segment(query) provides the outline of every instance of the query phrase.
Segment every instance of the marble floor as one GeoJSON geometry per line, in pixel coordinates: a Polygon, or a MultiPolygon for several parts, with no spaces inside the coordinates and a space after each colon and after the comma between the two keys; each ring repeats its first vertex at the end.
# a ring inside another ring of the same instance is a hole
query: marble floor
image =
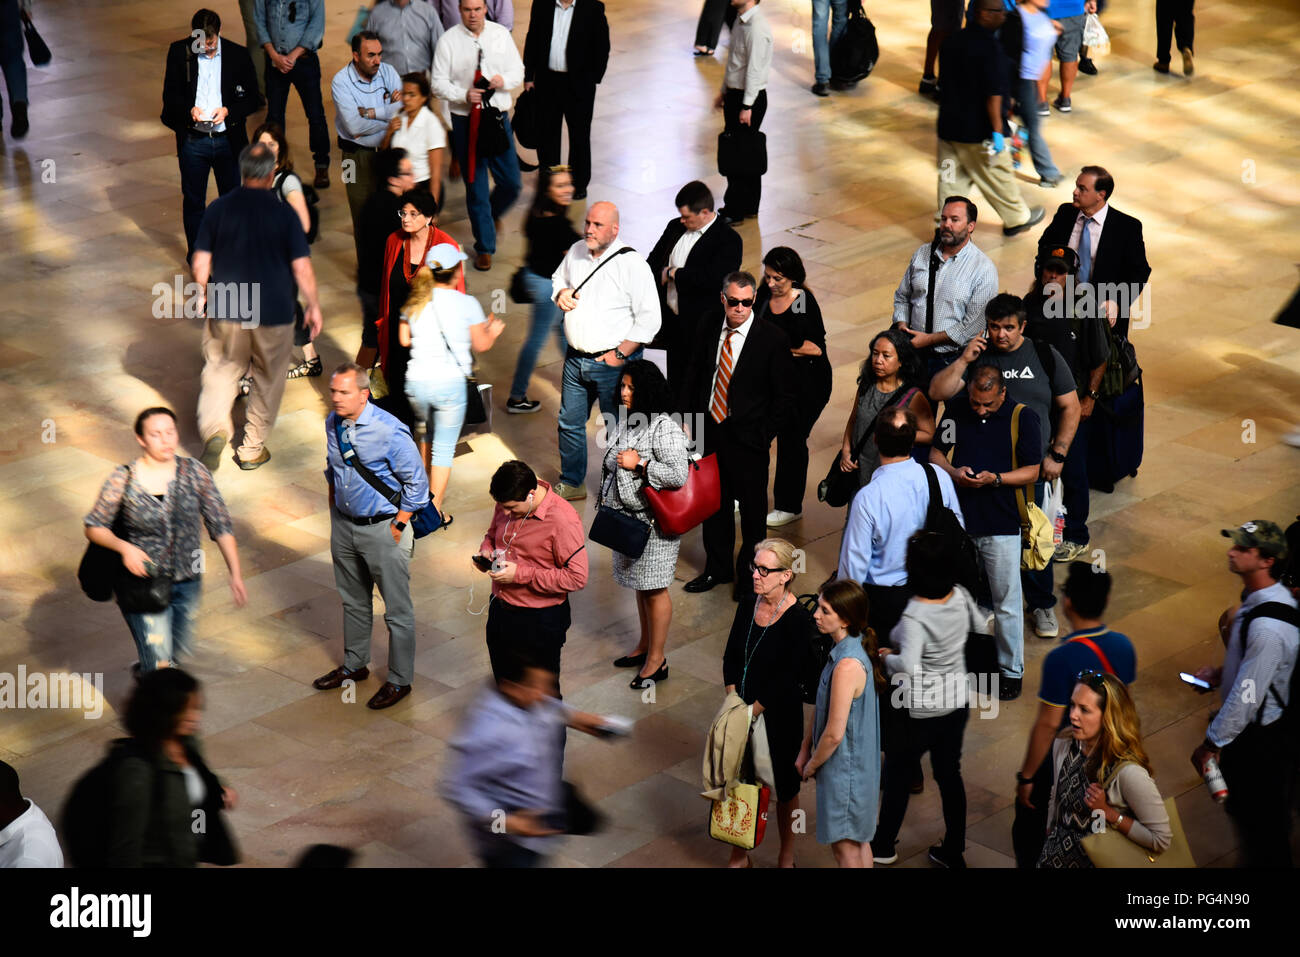
{"type": "MultiPolygon", "coordinates": [[[[1074,113],[1047,118],[1046,135],[1067,178],[1085,162],[1106,165],[1116,178],[1115,206],[1142,219],[1153,270],[1151,324],[1133,333],[1146,381],[1146,457],[1139,475],[1093,501],[1092,539],[1116,579],[1109,623],[1132,636],[1140,657],[1136,698],[1162,793],[1175,796],[1198,863],[1233,865],[1236,840],[1186,758],[1204,731],[1209,702],[1188,692],[1176,674],[1219,659],[1215,620],[1237,591],[1218,529],[1258,517],[1286,523],[1300,511],[1299,452],[1279,441],[1300,416],[1300,334],[1270,322],[1297,284],[1300,127],[1300,11],[1288,0],[1198,4],[1196,77],[1153,74],[1153,0],[1138,0],[1107,13],[1114,48],[1074,89],[1074,113]]],[[[116,736],[134,650],[116,608],[86,600],[73,575],[84,545],[81,520],[110,468],[136,454],[129,426],[139,408],[160,403],[176,408],[191,452],[200,357],[194,320],[153,318],[154,284],[171,284],[184,265],[174,138],[157,120],[166,44],[185,35],[191,8],[164,0],[36,4],[54,62],[30,71],[32,132],[22,143],[0,139],[0,403],[10,410],[0,434],[0,671],[102,673],[104,713],[21,709],[0,714],[0,757],[19,768],[26,793],[55,817],[71,784],[116,736]]],[[[213,544],[193,669],[208,688],[203,732],[211,763],[243,796],[231,819],[249,865],[284,865],[315,841],[352,845],[366,866],[458,866],[472,861],[460,825],[436,791],[452,733],[487,672],[483,635],[484,579],[466,561],[491,516],[486,479],[503,458],[521,457],[555,480],[559,355],[549,345],[532,387],[543,414],[495,417],[495,433],[472,439],[456,460],[449,501],[456,525],[418,545],[411,573],[419,624],[416,684],[409,700],[381,714],[312,690],[309,682],[339,660],[341,612],[332,577],[322,466],[326,379],[290,382],[270,443],[275,459],[256,473],[223,466],[217,480],[234,516],[250,597],[235,610],[213,544]]],[[[836,390],[810,441],[815,472],[836,448],[866,342],[890,314],[892,292],[913,249],[929,235],[935,199],[935,105],[915,94],[928,20],[926,3],[876,5],[882,60],[854,92],[813,99],[807,0],[766,0],[777,41],[766,124],[770,156],[760,217],[741,226],[748,269],[775,244],[799,250],[826,317],[836,390]]],[[[635,642],[633,597],[612,583],[607,552],[593,547],[590,584],[577,597],[562,669],[567,701],[635,720],[633,737],[613,744],[571,735],[567,773],[611,820],[603,834],[566,840],[555,863],[573,866],[714,866],[727,854],[707,837],[699,771],[704,731],[720,700],[720,657],[734,607],[725,595],[672,592],[671,677],[645,701],[608,662],[635,642]]],[[[701,177],[722,194],[712,157],[721,117],[708,108],[724,63],[690,56],[697,4],[666,0],[609,3],[614,52],[597,100],[591,197],[618,203],[626,241],[647,252],[670,217],[679,185],[701,177]]],[[[1011,864],[1012,781],[1037,702],[1029,693],[989,720],[971,720],[964,743],[971,866],[1011,864]]],[[[323,196],[321,240],[312,248],[326,323],[320,346],[327,367],[353,355],[360,339],[349,216],[338,175],[323,196]]],[[[784,530],[807,554],[806,591],[835,566],[841,516],[809,497],[802,520],[784,530]]],[[[1003,289],[1023,294],[1030,284],[1035,237],[1003,238],[991,214],[974,235],[999,268],[1003,289]]],[[[901,838],[902,865],[926,866],[924,850],[942,835],[938,796],[932,782],[912,804],[901,838]]],[[[470,274],[470,292],[498,306],[521,254],[520,208],[511,214],[493,271],[470,274]]],[[[526,308],[506,304],[507,331],[481,364],[501,403],[527,323],[526,308]]],[[[327,75],[344,66],[354,4],[330,3],[323,59],[327,75]]],[[[451,185],[443,226],[464,243],[471,240],[460,185],[451,185]]],[[[683,545],[678,581],[692,578],[703,562],[698,532],[683,545]]],[[[1028,638],[1026,688],[1034,687],[1051,642],[1028,638]]],[[[1069,185],[1045,191],[1023,176],[1026,198],[1049,207],[1069,200],[1069,185]]],[[[301,163],[306,159],[305,119],[291,97],[288,134],[301,163]]],[[[810,836],[801,839],[800,864],[830,865],[832,856],[810,836]]],[[[236,2],[219,0],[230,39],[243,39],[236,2]]],[[[775,864],[774,839],[755,854],[759,866],[775,864]]],[[[387,642],[377,618],[375,658],[383,665],[387,642]]]]}

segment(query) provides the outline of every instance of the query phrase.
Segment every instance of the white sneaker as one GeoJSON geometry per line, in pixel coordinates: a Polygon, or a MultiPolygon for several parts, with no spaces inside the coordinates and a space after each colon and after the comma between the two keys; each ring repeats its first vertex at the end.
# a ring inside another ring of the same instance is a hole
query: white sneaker
{"type": "Polygon", "coordinates": [[[801,517],[801,513],[793,513],[777,509],[772,511],[767,514],[766,521],[767,526],[773,528],[781,527],[797,520],[801,517]]]}
{"type": "Polygon", "coordinates": [[[1298,427],[1291,432],[1283,436],[1282,441],[1289,446],[1300,448],[1300,427],[1298,427]]]}
{"type": "Polygon", "coordinates": [[[1033,609],[1034,629],[1036,636],[1043,638],[1053,638],[1058,636],[1059,628],[1056,617],[1052,608],[1033,609]]]}

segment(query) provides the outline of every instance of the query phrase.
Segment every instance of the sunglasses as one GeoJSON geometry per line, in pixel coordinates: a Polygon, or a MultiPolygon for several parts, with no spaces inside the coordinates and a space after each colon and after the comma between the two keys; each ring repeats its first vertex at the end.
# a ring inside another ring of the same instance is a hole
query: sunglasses
{"type": "Polygon", "coordinates": [[[755,301],[753,297],[741,299],[726,296],[725,299],[727,306],[732,308],[739,307],[743,307],[748,308],[752,306],[755,301]]]}
{"type": "Polygon", "coordinates": [[[766,578],[769,574],[789,570],[782,568],[770,568],[751,562],[749,565],[751,572],[757,572],[761,578],[766,578]]]}
{"type": "Polygon", "coordinates": [[[1102,674],[1092,670],[1082,670],[1076,676],[1076,682],[1084,684],[1100,696],[1104,705],[1107,699],[1107,687],[1102,674]]]}

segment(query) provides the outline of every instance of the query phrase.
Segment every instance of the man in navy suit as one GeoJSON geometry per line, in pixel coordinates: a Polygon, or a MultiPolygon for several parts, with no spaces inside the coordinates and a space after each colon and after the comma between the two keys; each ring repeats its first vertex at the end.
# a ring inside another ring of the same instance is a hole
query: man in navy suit
{"type": "Polygon", "coordinates": [[[209,174],[215,174],[220,196],[240,186],[239,153],[248,142],[245,119],[263,105],[252,61],[244,47],[220,36],[221,18],[211,10],[199,9],[191,19],[192,34],[171,44],[167,55],[161,122],[175,132],[183,198],[183,215],[187,244],[187,261],[191,258],[200,222],[205,209],[209,174]]]}
{"type": "Polygon", "coordinates": [[[740,269],[744,246],[739,234],[716,214],[713,194],[703,182],[694,181],[683,186],[674,200],[680,215],[669,222],[647,259],[656,283],[661,309],[660,341],[667,352],[669,387],[677,388],[677,378],[685,373],[698,324],[716,311],[718,291],[726,275],[740,269]]]}
{"type": "Polygon", "coordinates": [[[684,586],[687,592],[705,592],[719,584],[734,583],[733,599],[748,591],[749,569],[756,544],[765,537],[771,441],[795,409],[795,374],[787,335],[773,323],[753,316],[756,282],[750,273],[736,272],[727,276],[722,287],[722,315],[715,314],[699,324],[691,361],[677,397],[679,408],[704,415],[695,419],[702,434],[692,436],[706,452],[718,455],[722,508],[702,524],[707,568],[684,586]],[[739,557],[734,556],[735,520],[732,502],[739,501],[742,542],[739,557]]]}
{"type": "Polygon", "coordinates": [[[560,162],[561,122],[567,122],[570,142],[569,156],[576,201],[585,198],[591,175],[590,136],[596,89],[606,71],[610,49],[609,29],[604,4],[598,0],[533,0],[523,56],[525,71],[525,90],[537,90],[539,135],[538,152],[540,166],[554,166],[560,162]]]}
{"type": "Polygon", "coordinates": [[[1114,189],[1114,179],[1101,166],[1084,166],[1077,177],[1072,204],[1062,204],[1040,239],[1040,244],[1069,245],[1079,256],[1078,285],[1091,284],[1099,315],[1104,315],[1118,335],[1127,336],[1131,306],[1138,300],[1151,271],[1146,257],[1141,221],[1110,206],[1109,201],[1114,189]]]}

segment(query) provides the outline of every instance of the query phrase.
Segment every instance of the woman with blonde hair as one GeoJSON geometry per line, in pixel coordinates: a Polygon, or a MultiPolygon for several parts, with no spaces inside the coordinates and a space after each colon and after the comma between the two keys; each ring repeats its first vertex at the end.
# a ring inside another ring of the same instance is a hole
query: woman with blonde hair
{"type": "Polygon", "coordinates": [[[870,841],[875,833],[881,775],[881,740],[878,701],[887,684],[877,661],[875,633],[867,626],[869,606],[867,595],[858,583],[844,579],[830,582],[821,589],[813,618],[817,629],[835,642],[820,678],[814,721],[803,741],[796,767],[804,780],[817,776],[817,842],[831,845],[840,868],[873,867],[870,841]]]}
{"type": "Polygon", "coordinates": [[[1105,823],[1142,847],[1161,854],[1169,845],[1173,836],[1167,812],[1152,777],[1151,765],[1141,740],[1140,720],[1125,685],[1114,675],[1085,671],[1080,673],[1071,698],[1069,713],[1070,727],[1055,740],[1052,753],[1054,776],[1049,808],[1048,835],[1037,865],[1041,868],[1089,868],[1093,866],[1082,846],[1082,838],[1093,832],[1100,811],[1105,823]]]}
{"type": "MultiPolygon", "coordinates": [[[[771,538],[758,542],[751,565],[752,597],[741,598],[723,656],[724,687],[753,706],[755,716],[764,714],[778,806],[777,820],[780,834],[779,867],[794,867],[794,812],[798,810],[798,794],[802,776],[795,766],[803,739],[803,700],[799,680],[815,630],[811,614],[797,602],[792,589],[796,548],[784,539],[771,538]]],[[[729,865],[733,867],[752,867],[744,850],[734,847],[729,865]]]]}
{"type": "Polygon", "coordinates": [[[444,243],[433,246],[412,281],[411,290],[400,317],[399,343],[410,351],[405,378],[405,391],[415,415],[414,435],[428,474],[433,503],[442,513],[453,457],[467,408],[466,378],[473,372],[473,352],[487,352],[504,329],[504,322],[492,315],[485,316],[477,300],[456,288],[463,280],[463,263],[468,257],[459,247],[444,243]]]}

